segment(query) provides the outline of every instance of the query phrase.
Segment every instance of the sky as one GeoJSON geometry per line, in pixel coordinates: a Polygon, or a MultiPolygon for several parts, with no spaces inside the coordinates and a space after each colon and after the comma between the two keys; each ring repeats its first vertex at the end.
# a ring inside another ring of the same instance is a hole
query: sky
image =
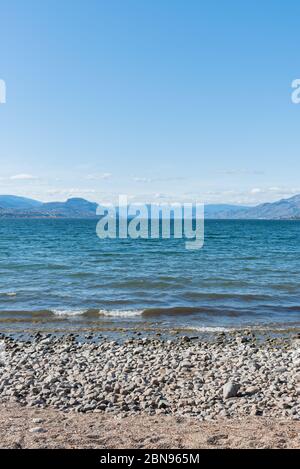
{"type": "Polygon", "coordinates": [[[6,103],[0,105],[0,193],[26,196],[45,201],[82,197],[99,202],[115,200],[118,194],[125,194],[131,199],[139,202],[188,200],[207,203],[225,203],[252,204],[280,199],[300,192],[300,105],[293,104],[291,82],[300,77],[300,2],[296,0],[226,0],[108,0],[0,0],[0,78],[6,83],[6,103]]]}

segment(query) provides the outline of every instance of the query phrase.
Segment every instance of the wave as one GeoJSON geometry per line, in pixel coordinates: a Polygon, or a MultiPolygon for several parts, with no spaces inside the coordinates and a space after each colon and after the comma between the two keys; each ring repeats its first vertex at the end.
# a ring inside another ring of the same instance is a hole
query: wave
{"type": "Polygon", "coordinates": [[[223,318],[248,318],[254,322],[256,318],[266,316],[270,321],[270,313],[276,313],[280,316],[287,313],[291,315],[290,319],[300,312],[300,306],[293,305],[282,307],[275,307],[271,305],[263,305],[263,307],[253,308],[235,308],[207,306],[186,306],[168,307],[138,308],[125,309],[117,308],[108,309],[90,308],[81,308],[83,309],[69,307],[34,310],[19,310],[7,309],[0,310],[0,318],[13,319],[21,318],[46,319],[57,318],[57,320],[69,318],[88,318],[92,319],[111,318],[119,318],[120,320],[128,318],[140,318],[158,320],[165,318],[185,318],[188,322],[188,317],[199,319],[213,317],[217,320],[223,318]]]}
{"type": "Polygon", "coordinates": [[[143,317],[147,318],[163,316],[178,316],[203,314],[204,315],[229,316],[237,316],[242,314],[241,312],[233,311],[227,311],[223,309],[219,309],[204,307],[172,307],[170,308],[159,308],[137,309],[95,309],[97,308],[90,309],[60,308],[37,310],[4,310],[0,311],[0,316],[10,316],[14,317],[23,316],[29,316],[37,318],[45,318],[54,316],[58,318],[72,318],[83,316],[87,318],[99,318],[103,317],[118,318],[124,318],[143,317]]]}
{"type": "Polygon", "coordinates": [[[87,311],[85,310],[75,310],[63,309],[61,310],[57,309],[53,309],[55,310],[50,310],[49,313],[60,317],[68,317],[81,316],[85,314],[86,314],[87,311]]]}
{"type": "Polygon", "coordinates": [[[181,329],[183,330],[188,331],[193,331],[203,333],[201,332],[205,333],[214,332],[212,333],[220,332],[218,333],[225,332],[230,332],[235,330],[238,328],[230,328],[215,326],[199,326],[191,327],[193,326],[189,327],[185,327],[181,329]]]}
{"type": "Polygon", "coordinates": [[[143,310],[99,310],[99,314],[100,316],[113,317],[129,318],[132,317],[142,316],[144,312],[143,310]]]}
{"type": "Polygon", "coordinates": [[[98,310],[94,309],[84,310],[59,310],[55,309],[50,311],[50,313],[56,316],[63,317],[74,317],[78,316],[95,317],[103,316],[104,317],[116,317],[123,318],[121,317],[127,318],[139,316],[143,315],[143,310],[118,310],[120,309],[112,310],[98,310]]]}
{"type": "Polygon", "coordinates": [[[78,317],[95,318],[103,317],[120,318],[127,318],[141,316],[145,312],[142,310],[126,310],[116,309],[112,310],[96,309],[78,309],[67,308],[63,309],[51,309],[28,311],[29,310],[21,311],[22,310],[17,311],[13,310],[14,311],[5,310],[7,311],[0,311],[0,317],[4,315],[14,317],[27,316],[35,318],[49,318],[53,317],[62,318],[74,318],[78,317]]]}
{"type": "Polygon", "coordinates": [[[147,318],[163,316],[173,316],[198,315],[235,317],[241,316],[245,314],[245,311],[241,311],[221,308],[203,307],[182,307],[180,307],[161,308],[131,309],[105,309],[71,310],[51,310],[50,313],[56,316],[66,317],[85,316],[90,318],[95,317],[125,318],[142,317],[147,318]]]}
{"type": "Polygon", "coordinates": [[[14,297],[18,295],[17,294],[16,292],[0,292],[0,296],[14,297]]]}
{"type": "Polygon", "coordinates": [[[77,317],[83,316],[89,318],[109,317],[114,318],[128,318],[133,317],[156,318],[163,316],[197,316],[234,317],[239,317],[245,315],[255,315],[255,312],[246,310],[229,309],[210,307],[179,307],[166,307],[162,308],[158,307],[154,308],[138,309],[101,309],[95,308],[91,309],[61,308],[34,310],[4,310],[0,311],[0,316],[20,316],[43,317],[45,318],[54,316],[58,318],[77,317]]]}

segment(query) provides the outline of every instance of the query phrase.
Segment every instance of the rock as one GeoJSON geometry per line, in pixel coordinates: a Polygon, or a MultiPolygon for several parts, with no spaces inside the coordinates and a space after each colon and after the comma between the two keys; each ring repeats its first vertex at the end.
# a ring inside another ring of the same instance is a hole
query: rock
{"type": "Polygon", "coordinates": [[[253,416],[259,416],[263,415],[263,411],[256,406],[255,404],[251,409],[250,415],[251,414],[253,416]]]}
{"type": "Polygon", "coordinates": [[[240,388],[240,384],[236,383],[232,381],[228,381],[223,387],[223,398],[226,399],[232,398],[237,396],[238,392],[240,388]]]}
{"type": "Polygon", "coordinates": [[[47,431],[44,428],[40,427],[34,427],[28,430],[30,431],[28,432],[33,433],[43,433],[47,431]]]}
{"type": "Polygon", "coordinates": [[[190,338],[187,336],[183,336],[182,339],[183,342],[190,342],[190,338]]]}
{"type": "Polygon", "coordinates": [[[251,387],[246,388],[245,393],[249,395],[253,395],[259,392],[259,389],[253,386],[249,386],[251,387]]]}
{"type": "Polygon", "coordinates": [[[15,441],[17,442],[13,442],[12,447],[12,449],[22,449],[22,442],[20,441],[15,441]]]}
{"type": "Polygon", "coordinates": [[[237,341],[242,344],[249,342],[251,339],[251,337],[243,336],[239,337],[238,336],[237,341]]]}
{"type": "Polygon", "coordinates": [[[41,418],[34,418],[33,417],[32,422],[36,424],[43,423],[44,420],[41,418]]]}
{"type": "Polygon", "coordinates": [[[169,403],[165,400],[163,400],[163,399],[159,401],[158,404],[158,409],[164,409],[169,407],[169,403]]]}
{"type": "Polygon", "coordinates": [[[188,369],[193,367],[193,365],[190,361],[186,360],[183,360],[181,364],[182,369],[183,368],[187,368],[188,369]]]}

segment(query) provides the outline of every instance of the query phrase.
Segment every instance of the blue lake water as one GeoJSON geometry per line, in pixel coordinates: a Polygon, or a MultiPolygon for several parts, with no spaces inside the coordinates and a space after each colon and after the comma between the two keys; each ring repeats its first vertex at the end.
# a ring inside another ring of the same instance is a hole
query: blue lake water
{"type": "Polygon", "coordinates": [[[114,327],[133,327],[180,328],[198,331],[214,328],[233,328],[247,326],[289,327],[300,325],[300,221],[219,221],[209,220],[205,222],[205,243],[203,249],[196,251],[186,250],[184,240],[177,239],[163,240],[100,240],[96,235],[96,220],[7,220],[1,219],[0,224],[0,329],[57,328],[63,330],[114,327]]]}

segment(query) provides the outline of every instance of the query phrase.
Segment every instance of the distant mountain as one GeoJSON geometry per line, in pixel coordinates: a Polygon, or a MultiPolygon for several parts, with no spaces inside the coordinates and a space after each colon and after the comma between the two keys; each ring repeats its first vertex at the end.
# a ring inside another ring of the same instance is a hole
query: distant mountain
{"type": "Polygon", "coordinates": [[[28,198],[11,195],[0,195],[0,208],[3,209],[8,209],[25,210],[29,209],[36,208],[42,205],[42,203],[32,199],[28,198]]]}
{"type": "Polygon", "coordinates": [[[206,205],[205,206],[205,218],[211,219],[218,218],[219,218],[220,215],[224,213],[231,213],[237,215],[238,215],[245,211],[249,209],[249,207],[245,206],[232,205],[226,204],[208,204],[206,205]]]}
{"type": "Polygon", "coordinates": [[[51,216],[76,218],[83,217],[95,217],[98,204],[86,200],[81,198],[72,198],[64,202],[51,202],[42,204],[42,206],[37,209],[37,211],[48,214],[51,216]]]}
{"type": "Polygon", "coordinates": [[[14,196],[12,196],[10,207],[8,203],[6,207],[1,202],[2,197],[5,201],[7,196],[0,196],[0,217],[5,218],[83,218],[96,217],[96,211],[98,204],[86,200],[81,198],[73,198],[69,199],[65,202],[56,202],[42,203],[30,200],[31,199],[23,199],[23,206],[18,197],[13,207],[13,200],[14,196]],[[30,201],[27,204],[26,201],[30,201]]]}
{"type": "Polygon", "coordinates": [[[254,207],[248,207],[247,209],[237,212],[230,210],[223,211],[216,214],[216,218],[246,219],[300,219],[300,194],[290,198],[271,203],[266,203],[258,205],[254,207]]]}
{"type": "MultiPolygon", "coordinates": [[[[0,197],[0,218],[97,218],[96,211],[98,204],[81,198],[73,198],[69,199],[65,202],[52,202],[44,203],[21,197],[4,195],[0,197]]],[[[271,203],[265,203],[252,207],[223,204],[211,204],[205,205],[205,219],[300,219],[300,194],[296,196],[271,203]]]]}

